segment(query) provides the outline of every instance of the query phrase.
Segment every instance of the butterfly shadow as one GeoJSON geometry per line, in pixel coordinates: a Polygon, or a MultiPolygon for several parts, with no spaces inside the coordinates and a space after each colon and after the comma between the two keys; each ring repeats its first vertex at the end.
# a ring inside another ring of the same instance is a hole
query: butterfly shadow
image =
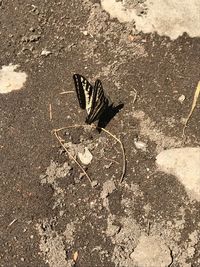
{"type": "Polygon", "coordinates": [[[112,119],[113,118],[114,118],[117,113],[124,107],[124,104],[122,103],[118,104],[117,106],[113,106],[113,104],[112,104],[106,108],[106,109],[100,117],[97,125],[97,128],[100,134],[101,131],[101,128],[105,128],[112,119]]]}

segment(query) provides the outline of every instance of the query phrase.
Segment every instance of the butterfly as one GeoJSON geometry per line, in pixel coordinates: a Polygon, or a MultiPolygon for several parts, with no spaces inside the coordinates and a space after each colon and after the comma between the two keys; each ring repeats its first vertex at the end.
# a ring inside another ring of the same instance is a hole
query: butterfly
{"type": "Polygon", "coordinates": [[[78,100],[81,108],[86,110],[87,114],[86,120],[85,122],[89,124],[99,119],[104,112],[105,112],[109,105],[109,99],[105,96],[103,88],[101,81],[97,79],[94,86],[91,85],[86,78],[79,74],[74,74],[73,77],[75,85],[78,100]]]}

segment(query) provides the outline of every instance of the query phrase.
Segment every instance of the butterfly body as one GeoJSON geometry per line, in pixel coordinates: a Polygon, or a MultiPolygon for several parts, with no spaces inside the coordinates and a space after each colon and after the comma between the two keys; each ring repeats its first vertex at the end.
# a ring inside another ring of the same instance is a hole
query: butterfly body
{"type": "Polygon", "coordinates": [[[108,107],[109,105],[109,101],[107,97],[105,95],[103,89],[102,84],[100,80],[96,80],[95,84],[93,87],[88,81],[88,80],[81,75],[77,74],[74,74],[73,77],[75,85],[78,101],[79,99],[79,104],[81,108],[86,110],[87,114],[86,121],[86,123],[90,124],[95,121],[98,120],[108,107]]]}

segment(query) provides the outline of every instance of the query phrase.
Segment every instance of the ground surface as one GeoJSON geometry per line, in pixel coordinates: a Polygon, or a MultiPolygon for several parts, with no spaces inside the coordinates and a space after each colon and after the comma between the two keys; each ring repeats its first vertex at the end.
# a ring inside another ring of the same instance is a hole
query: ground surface
{"type": "Polygon", "coordinates": [[[70,266],[83,267],[106,266],[112,267],[117,266],[155,267],[166,266],[180,267],[200,266],[200,253],[199,230],[200,224],[199,203],[190,199],[186,193],[184,188],[175,177],[158,171],[155,164],[155,157],[161,151],[172,147],[191,146],[200,146],[199,105],[195,110],[186,131],[187,137],[184,144],[182,138],[183,118],[187,117],[192,102],[194,91],[200,76],[199,60],[200,54],[200,43],[198,38],[192,38],[185,34],[172,42],[168,37],[134,31],[134,26],[131,22],[122,24],[116,19],[111,19],[97,1],[25,1],[4,1],[0,2],[0,44],[0,65],[16,64],[20,65],[20,70],[27,73],[27,80],[22,90],[0,95],[0,112],[1,186],[0,190],[1,206],[0,228],[1,226],[0,266],[6,267],[15,266],[42,266],[59,267],[70,266]],[[97,77],[102,80],[106,92],[115,104],[123,102],[124,106],[105,128],[123,141],[127,160],[126,172],[123,183],[119,183],[122,170],[122,154],[120,146],[112,137],[103,132],[99,133],[94,129],[76,128],[66,129],[59,133],[65,141],[68,148],[74,155],[86,146],[93,155],[92,162],[85,168],[91,179],[97,182],[93,188],[81,170],[67,155],[52,132],[53,129],[77,124],[83,124],[85,113],[79,108],[75,93],[72,77],[73,73],[81,73],[93,83],[97,77]],[[185,96],[184,102],[178,101],[181,95],[185,96]],[[142,142],[142,149],[137,144],[136,140],[142,142]],[[50,119],[50,103],[52,110],[52,119],[50,119]],[[67,91],[71,93],[59,94],[67,91]]]}

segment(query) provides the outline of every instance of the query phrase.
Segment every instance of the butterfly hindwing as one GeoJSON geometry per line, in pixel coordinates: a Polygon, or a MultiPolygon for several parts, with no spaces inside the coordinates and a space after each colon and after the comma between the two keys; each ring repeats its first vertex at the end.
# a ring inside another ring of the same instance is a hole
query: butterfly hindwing
{"type": "Polygon", "coordinates": [[[100,80],[96,80],[94,88],[93,87],[94,92],[92,96],[92,101],[90,113],[88,115],[86,119],[86,123],[90,123],[89,124],[95,121],[96,120],[98,120],[101,115],[105,110],[108,106],[108,102],[109,102],[107,98],[104,94],[104,93],[101,81],[100,80]]]}

